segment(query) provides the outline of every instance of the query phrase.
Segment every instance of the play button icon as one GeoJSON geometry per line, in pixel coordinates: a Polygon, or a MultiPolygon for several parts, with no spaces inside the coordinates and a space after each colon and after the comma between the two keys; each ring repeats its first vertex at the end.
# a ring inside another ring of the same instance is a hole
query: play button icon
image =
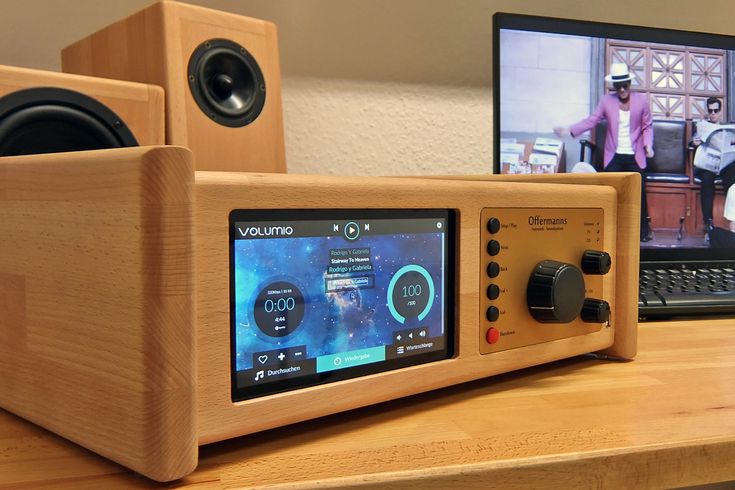
{"type": "Polygon", "coordinates": [[[353,241],[359,238],[360,230],[359,225],[355,222],[348,222],[344,227],[344,235],[347,240],[353,241]]]}

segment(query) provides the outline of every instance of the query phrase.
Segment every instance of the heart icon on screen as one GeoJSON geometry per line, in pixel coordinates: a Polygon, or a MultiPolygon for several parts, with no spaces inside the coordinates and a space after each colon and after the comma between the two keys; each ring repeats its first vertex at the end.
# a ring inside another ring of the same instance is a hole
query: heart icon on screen
{"type": "Polygon", "coordinates": [[[261,364],[265,364],[266,360],[267,362],[268,356],[266,355],[262,355],[258,357],[258,359],[261,364]]]}

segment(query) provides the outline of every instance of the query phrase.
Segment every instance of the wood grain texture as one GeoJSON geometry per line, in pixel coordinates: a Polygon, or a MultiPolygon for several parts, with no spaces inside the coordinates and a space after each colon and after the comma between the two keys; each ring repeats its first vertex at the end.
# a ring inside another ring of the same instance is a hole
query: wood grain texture
{"type": "Polygon", "coordinates": [[[602,354],[629,359],[636,356],[637,338],[638,285],[640,248],[639,236],[640,210],[640,176],[635,173],[600,173],[598,174],[554,174],[510,175],[432,176],[427,178],[450,179],[475,181],[533,183],[560,183],[609,186],[615,188],[618,194],[618,206],[617,240],[615,253],[618,281],[616,287],[616,302],[614,314],[618,325],[624,327],[617,330],[613,345],[603,350],[602,354]]]}
{"type": "Polygon", "coordinates": [[[85,76],[6,66],[0,66],[0,97],[22,89],[37,87],[57,87],[80,92],[102,103],[120,117],[131,131],[141,146],[160,145],[165,144],[164,93],[160,86],[85,76]]]}
{"type": "Polygon", "coordinates": [[[193,171],[190,152],[180,147],[142,147],[137,148],[1,158],[0,163],[0,303],[0,406],[154,479],[168,480],[180,477],[196,467],[195,344],[193,287],[192,200],[193,171]]]}
{"type": "Polygon", "coordinates": [[[164,1],[160,2],[107,27],[65,48],[62,52],[62,69],[66,72],[162,85],[166,92],[166,143],[189,147],[195,155],[197,170],[268,172],[286,172],[281,93],[280,68],[276,25],[269,22],[181,3],[164,1]],[[211,39],[228,39],[244,47],[255,59],[264,75],[267,93],[265,105],[259,117],[251,124],[237,129],[217,124],[199,109],[188,87],[187,68],[191,55],[200,44],[211,39]]]}
{"type": "MultiPolygon", "coordinates": [[[[696,321],[655,322],[642,324],[639,330],[639,351],[635,362],[617,363],[582,356],[294,425],[201,447],[199,468],[178,482],[176,487],[217,488],[528,488],[672,488],[735,480],[735,393],[731,388],[735,368],[735,319],[705,319],[696,321]]],[[[0,410],[0,486],[14,488],[152,488],[152,482],[8,413],[0,410]]]]}
{"type": "MultiPolygon", "coordinates": [[[[196,256],[197,286],[200,444],[208,443],[459,383],[579,354],[609,348],[622,330],[636,328],[637,323],[622,323],[587,334],[480,356],[480,259],[486,246],[481,243],[481,209],[492,206],[562,208],[574,203],[575,207],[602,208],[611,219],[605,222],[604,250],[615,250],[617,194],[613,187],[554,184],[512,184],[505,182],[384,178],[358,178],[206,172],[196,172],[196,256]],[[335,208],[443,208],[456,210],[458,215],[457,286],[456,310],[457,354],[451,359],[314,387],[232,403],[230,380],[230,320],[228,216],[232,209],[258,209],[335,208]]],[[[625,261],[638,260],[633,255],[615,259],[617,272],[603,276],[604,299],[615,305],[615,280],[625,261]]],[[[538,328],[539,324],[530,322],[515,328],[538,328]]],[[[525,302],[525,291],[515,299],[525,302]]]]}
{"type": "MultiPolygon", "coordinates": [[[[603,250],[617,250],[618,194],[613,186],[493,182],[458,180],[293,176],[196,171],[194,186],[196,207],[192,210],[191,168],[184,149],[168,147],[5,159],[0,166],[5,232],[0,272],[8,282],[0,291],[0,304],[6,305],[14,323],[5,322],[0,336],[8,341],[0,368],[9,374],[0,388],[2,406],[154,479],[167,480],[185,475],[196,463],[195,446],[365,406],[610,347],[621,329],[636,327],[619,324],[584,334],[484,355],[480,355],[480,260],[483,255],[481,211],[491,207],[560,208],[599,208],[605,213],[603,250]],[[322,209],[336,206],[347,208],[447,208],[458,213],[455,325],[457,352],[452,359],[254,399],[232,404],[230,389],[229,213],[234,209],[322,209]],[[20,304],[25,299],[24,313],[7,305],[20,304]],[[196,337],[193,325],[194,297],[196,301],[196,337]],[[43,408],[48,404],[61,408],[50,413],[43,408]],[[199,369],[195,379],[194,358],[199,369]]],[[[614,305],[621,259],[616,258],[614,272],[602,278],[602,297],[614,305]]],[[[534,321],[514,328],[538,328],[534,321]]]]}

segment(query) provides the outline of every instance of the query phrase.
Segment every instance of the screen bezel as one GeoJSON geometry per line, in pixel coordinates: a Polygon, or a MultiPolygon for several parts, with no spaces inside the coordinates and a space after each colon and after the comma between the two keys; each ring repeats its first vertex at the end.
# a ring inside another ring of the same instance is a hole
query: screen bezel
{"type": "Polygon", "coordinates": [[[456,211],[452,209],[252,209],[237,209],[231,211],[228,218],[230,304],[229,327],[230,341],[229,352],[230,362],[231,398],[233,402],[237,402],[278,393],[350,379],[416,365],[448,359],[454,357],[456,333],[455,303],[459,295],[455,287],[457,269],[457,222],[456,211]],[[379,362],[330,371],[289,378],[254,386],[238,386],[236,359],[237,349],[236,334],[235,241],[235,223],[245,221],[265,223],[275,221],[302,220],[332,220],[339,221],[387,219],[409,220],[426,219],[442,219],[446,222],[444,260],[445,264],[444,277],[444,348],[400,358],[388,359],[379,362]]]}
{"type": "MultiPolygon", "coordinates": [[[[567,35],[574,35],[601,38],[612,38],[633,41],[723,49],[731,51],[735,50],[735,37],[731,36],[699,32],[610,23],[497,12],[493,17],[493,174],[500,174],[500,117],[501,113],[500,68],[500,29],[509,29],[567,35]]],[[[662,262],[691,261],[735,261],[735,249],[683,248],[664,249],[640,247],[641,261],[662,262]]]]}

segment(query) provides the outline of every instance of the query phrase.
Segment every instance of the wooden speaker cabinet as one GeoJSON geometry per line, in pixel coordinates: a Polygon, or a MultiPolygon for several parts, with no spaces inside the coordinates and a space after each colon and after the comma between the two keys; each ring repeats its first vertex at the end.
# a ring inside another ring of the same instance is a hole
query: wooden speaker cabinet
{"type": "Polygon", "coordinates": [[[638,265],[636,175],[604,174],[582,181],[562,177],[553,183],[509,182],[491,177],[478,180],[307,176],[193,171],[189,152],[174,146],[0,158],[0,405],[155,480],[167,481],[184,476],[196,466],[197,446],[584,353],[599,352],[631,359],[635,354],[637,289],[630,286],[638,265]]]}
{"type": "Polygon", "coordinates": [[[66,72],[156,84],[164,87],[166,94],[166,144],[189,147],[195,155],[197,170],[216,170],[262,172],[286,172],[280,73],[276,26],[269,22],[181,3],[164,1],[157,3],[62,50],[62,69],[66,72]]]}
{"type": "Polygon", "coordinates": [[[142,145],[158,145],[164,143],[164,94],[162,88],[151,85],[7,66],[0,66],[0,156],[123,147],[142,145]]]}

